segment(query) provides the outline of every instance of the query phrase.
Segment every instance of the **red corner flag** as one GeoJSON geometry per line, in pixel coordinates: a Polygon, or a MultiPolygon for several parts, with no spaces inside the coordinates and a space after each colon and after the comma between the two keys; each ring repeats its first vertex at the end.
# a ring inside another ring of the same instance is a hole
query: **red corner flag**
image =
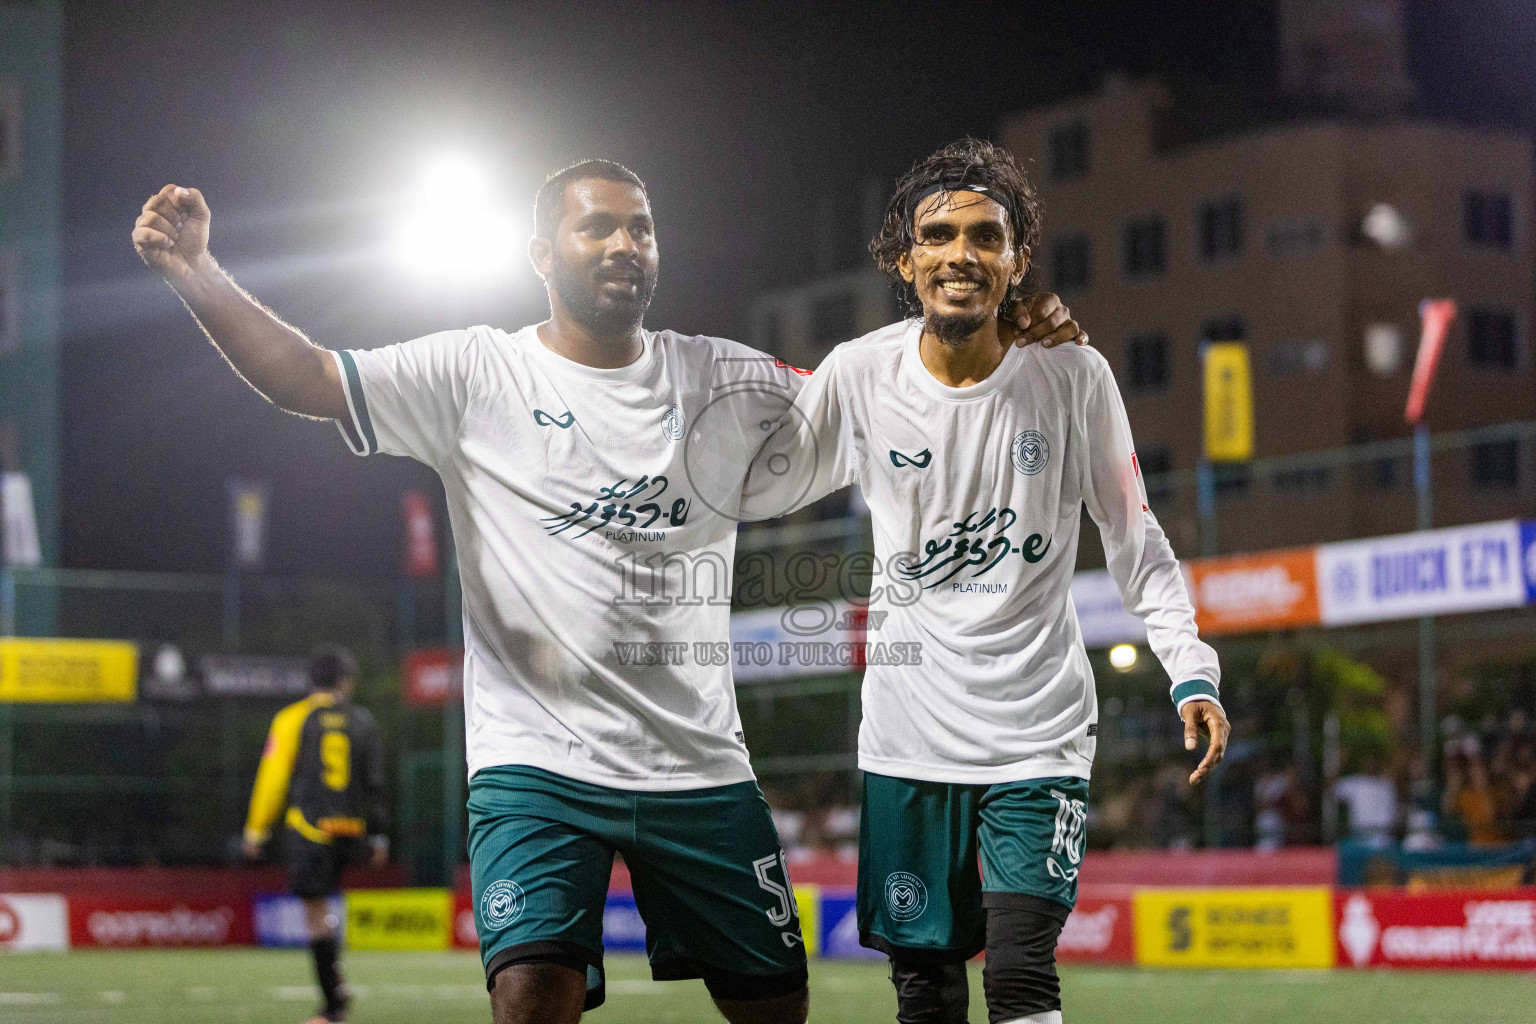
{"type": "Polygon", "coordinates": [[[1416,426],[1420,423],[1449,329],[1458,311],[1453,299],[1426,299],[1420,303],[1421,335],[1405,415],[1408,424],[1416,426]]]}

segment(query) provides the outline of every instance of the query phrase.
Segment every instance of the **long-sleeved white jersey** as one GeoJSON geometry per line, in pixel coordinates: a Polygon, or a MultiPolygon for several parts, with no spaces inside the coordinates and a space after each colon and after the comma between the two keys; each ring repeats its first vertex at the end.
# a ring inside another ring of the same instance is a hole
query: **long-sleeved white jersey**
{"type": "Polygon", "coordinates": [[[1178,563],[1146,500],[1124,408],[1106,359],[1091,348],[1010,348],[997,370],[977,385],[954,389],[936,380],[919,357],[921,325],[916,320],[883,329],[836,348],[805,386],[790,417],[754,462],[744,494],[748,516],[756,503],[780,512],[786,491],[804,503],[856,481],[872,513],[876,565],[869,619],[869,642],[904,653],[900,664],[869,663],[864,681],[858,764],[865,771],[906,778],[973,785],[1091,772],[1098,715],[1093,678],[1070,595],[1083,505],[1100,528],[1111,571],[1128,610],[1145,620],[1151,646],[1172,679],[1175,704],[1218,697],[1219,669],[1215,652],[1198,638],[1192,607],[1178,563]]]}

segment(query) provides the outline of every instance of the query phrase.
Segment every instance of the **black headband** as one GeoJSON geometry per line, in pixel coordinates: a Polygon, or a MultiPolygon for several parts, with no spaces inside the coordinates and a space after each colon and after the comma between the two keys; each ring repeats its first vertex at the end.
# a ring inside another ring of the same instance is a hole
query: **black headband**
{"type": "Polygon", "coordinates": [[[962,181],[951,181],[932,184],[917,192],[909,203],[908,212],[909,218],[917,209],[924,200],[939,192],[949,192],[966,191],[986,195],[990,194],[989,188],[983,185],[966,183],[962,181]]]}

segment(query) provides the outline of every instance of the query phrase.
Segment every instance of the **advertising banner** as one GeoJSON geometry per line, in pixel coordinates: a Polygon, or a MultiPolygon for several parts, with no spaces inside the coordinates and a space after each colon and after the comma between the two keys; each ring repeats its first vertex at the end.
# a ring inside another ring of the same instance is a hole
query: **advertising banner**
{"type": "Polygon", "coordinates": [[[1410,893],[1397,890],[1366,890],[1338,892],[1338,962],[1341,966],[1452,969],[1507,969],[1536,970],[1536,890],[1527,889],[1498,893],[1467,891],[1456,892],[1410,893]]]}
{"type": "Polygon", "coordinates": [[[1072,580],[1070,594],[1078,619],[1085,646],[1092,648],[1108,647],[1120,643],[1145,643],[1147,639],[1145,624],[1138,618],[1125,610],[1118,586],[1107,569],[1077,571],[1072,580]]]}
{"type": "Polygon", "coordinates": [[[821,897],[819,946],[822,957],[886,959],[884,953],[860,945],[856,903],[856,890],[852,888],[823,888],[821,897]]]}
{"type": "Polygon", "coordinates": [[[226,484],[229,507],[230,539],[230,565],[233,569],[258,571],[264,567],[266,550],[267,516],[269,493],[267,485],[263,482],[230,477],[226,484]]]}
{"type": "Polygon", "coordinates": [[[1059,961],[1130,964],[1135,961],[1135,942],[1133,930],[1133,904],[1130,896],[1098,897],[1080,892],[1075,908],[1068,918],[1058,941],[1057,956],[1059,961]]]}
{"type": "Polygon", "coordinates": [[[445,950],[450,948],[454,900],[448,889],[416,889],[354,890],[345,894],[346,922],[349,948],[362,950],[445,950]]]}
{"type": "Polygon", "coordinates": [[[426,492],[413,490],[402,493],[403,533],[403,562],[406,575],[413,578],[436,577],[440,571],[437,543],[431,505],[426,492]]]}
{"type": "Polygon", "coordinates": [[[644,952],[646,932],[645,925],[639,913],[632,893],[609,893],[603,915],[603,944],[605,952],[644,952]]]}
{"type": "Polygon", "coordinates": [[[198,662],[204,693],[212,697],[246,697],[297,700],[306,696],[311,688],[308,659],[298,657],[220,655],[204,655],[198,662]]]}
{"type": "Polygon", "coordinates": [[[69,948],[69,931],[65,897],[57,894],[0,894],[0,952],[63,951],[69,948]]]}
{"type": "Polygon", "coordinates": [[[233,895],[226,899],[198,899],[178,900],[142,897],[71,897],[68,902],[70,940],[74,947],[210,947],[254,944],[252,904],[245,895],[233,895]]]}
{"type": "Polygon", "coordinates": [[[1246,345],[1235,342],[1208,343],[1203,347],[1204,367],[1204,417],[1206,458],[1213,462],[1245,461],[1254,457],[1254,430],[1252,388],[1249,354],[1246,345]]]}
{"type": "Polygon", "coordinates": [[[45,703],[127,702],[135,700],[139,659],[136,645],[127,642],[36,638],[7,638],[0,641],[0,702],[45,703]]]}
{"type": "Polygon", "coordinates": [[[1202,633],[1217,634],[1272,630],[1314,625],[1319,621],[1315,549],[1309,547],[1227,557],[1190,560],[1189,566],[1193,581],[1192,597],[1195,603],[1198,628],[1202,633]]]}
{"type": "Polygon", "coordinates": [[[1525,520],[1520,523],[1521,543],[1521,561],[1525,583],[1527,604],[1536,604],[1536,520],[1525,520]]]}
{"type": "Polygon", "coordinates": [[[695,644],[691,656],[696,659],[729,658],[737,682],[811,675],[827,675],[863,669],[867,655],[880,658],[899,656],[879,642],[877,616],[882,618],[886,612],[855,607],[843,601],[823,601],[786,608],[757,609],[731,615],[729,650],[712,651],[709,644],[695,644]]]}
{"type": "Polygon", "coordinates": [[[454,914],[452,943],[455,948],[464,949],[479,949],[479,940],[474,911],[472,894],[466,890],[457,890],[454,896],[454,914]]]}
{"type": "Polygon", "coordinates": [[[463,701],[463,651],[435,648],[412,651],[406,654],[402,669],[402,680],[405,698],[408,703],[420,706],[441,706],[450,701],[463,701]]]}
{"type": "Polygon", "coordinates": [[[1522,606],[1528,593],[1522,562],[1520,523],[1512,520],[1319,546],[1318,551],[1321,620],[1327,626],[1522,606]]]}
{"type": "MultiPolygon", "coordinates": [[[[307,948],[310,942],[307,919],[303,902],[297,897],[287,893],[256,893],[253,898],[253,931],[256,944],[263,947],[276,948],[307,948]]],[[[342,926],[344,940],[345,909],[341,897],[335,896],[330,899],[330,912],[342,926]]]]}
{"type": "Polygon", "coordinates": [[[1254,888],[1140,889],[1134,895],[1135,963],[1146,966],[1212,968],[1328,968],[1334,965],[1332,890],[1322,887],[1258,887],[1254,888]]]}

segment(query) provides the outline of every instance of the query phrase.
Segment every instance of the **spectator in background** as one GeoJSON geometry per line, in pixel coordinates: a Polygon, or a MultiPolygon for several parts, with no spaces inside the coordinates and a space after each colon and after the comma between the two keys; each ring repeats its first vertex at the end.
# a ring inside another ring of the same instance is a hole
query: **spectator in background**
{"type": "Polygon", "coordinates": [[[1406,833],[1403,843],[1404,849],[1418,851],[1435,849],[1441,845],[1441,837],[1437,829],[1440,795],[1425,760],[1416,755],[1409,763],[1405,790],[1408,801],[1408,816],[1406,833]]]}
{"type": "Polygon", "coordinates": [[[1396,786],[1381,770],[1379,755],[1371,754],[1365,756],[1365,770],[1339,779],[1333,785],[1333,796],[1345,813],[1347,838],[1376,845],[1386,845],[1392,842],[1398,814],[1396,786]]]}
{"type": "Polygon", "coordinates": [[[1536,839],[1536,737],[1522,734],[1515,745],[1512,767],[1509,774],[1510,800],[1508,807],[1508,820],[1511,837],[1518,839],[1536,839]]]}
{"type": "Polygon", "coordinates": [[[1442,814],[1448,817],[1454,816],[1461,826],[1467,841],[1474,845],[1496,845],[1504,841],[1499,819],[1497,801],[1491,785],[1478,738],[1470,734],[1447,742],[1445,761],[1446,784],[1441,806],[1442,814]]]}
{"type": "Polygon", "coordinates": [[[1153,802],[1157,810],[1152,825],[1153,846],[1164,849],[1189,850],[1195,846],[1196,836],[1189,804],[1190,788],[1187,783],[1187,768],[1180,762],[1169,762],[1162,767],[1155,778],[1153,802]]]}
{"type": "Polygon", "coordinates": [[[1282,806],[1289,781],[1286,773],[1272,760],[1268,768],[1255,782],[1254,793],[1255,816],[1254,825],[1256,849],[1263,852],[1272,852],[1284,845],[1285,820],[1282,806]]]}

